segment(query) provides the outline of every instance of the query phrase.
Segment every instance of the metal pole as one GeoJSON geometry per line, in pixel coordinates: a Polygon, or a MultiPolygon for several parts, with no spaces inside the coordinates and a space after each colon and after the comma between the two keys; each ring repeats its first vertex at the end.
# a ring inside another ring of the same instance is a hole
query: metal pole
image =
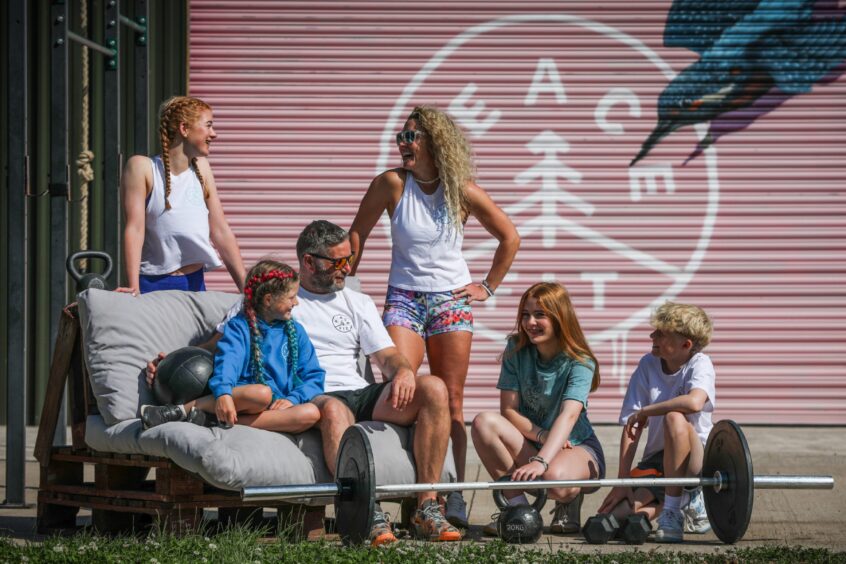
{"type": "MultiPolygon", "coordinates": [[[[722,488],[731,487],[730,479],[718,474],[713,477],[601,479],[540,481],[463,482],[387,485],[375,486],[376,497],[387,497],[421,492],[436,491],[440,492],[474,490],[524,490],[578,487],[582,488],[605,487],[662,487],[671,486],[694,487],[698,486],[722,488]]],[[[242,499],[252,501],[264,501],[315,496],[330,496],[340,494],[341,486],[335,483],[308,485],[250,487],[242,489],[242,499]]],[[[754,486],[764,489],[833,489],[834,483],[832,476],[792,476],[766,475],[754,477],[754,486]]]]}
{"type": "Polygon", "coordinates": [[[7,389],[6,464],[6,497],[2,505],[8,507],[20,507],[25,505],[26,408],[26,385],[29,373],[28,367],[27,280],[27,238],[29,211],[26,198],[28,173],[28,94],[27,90],[28,74],[28,0],[12,0],[7,5],[7,66],[10,82],[7,99],[7,165],[8,195],[6,217],[8,233],[7,286],[7,344],[6,367],[7,389]]]}
{"type": "MultiPolygon", "coordinates": [[[[135,14],[136,20],[144,24],[134,28],[138,31],[136,35],[133,49],[134,57],[134,145],[133,150],[134,154],[149,154],[149,93],[148,33],[146,26],[149,21],[147,0],[135,0],[135,14]]],[[[117,269],[121,269],[119,263],[117,269]]]]}
{"type": "MultiPolygon", "coordinates": [[[[49,308],[51,354],[57,337],[59,314],[67,303],[67,278],[65,263],[68,252],[68,205],[69,193],[68,132],[68,48],[67,39],[68,5],[60,0],[54,0],[51,7],[50,105],[51,113],[50,136],[50,168],[49,183],[50,205],[50,271],[49,308]]],[[[65,406],[63,399],[54,437],[54,444],[66,444],[65,406]]]]}
{"type": "Polygon", "coordinates": [[[119,18],[120,23],[129,27],[139,33],[143,33],[146,32],[146,27],[138,23],[123,15],[120,15],[119,18]]]}
{"type": "MultiPolygon", "coordinates": [[[[103,188],[103,223],[104,229],[103,250],[111,256],[116,266],[108,282],[114,287],[119,286],[121,268],[120,235],[121,200],[120,195],[121,154],[120,135],[122,128],[122,120],[120,98],[120,57],[116,56],[105,60],[104,83],[104,131],[103,188]]],[[[120,54],[120,28],[119,24],[120,6],[119,0],[108,0],[106,4],[104,26],[104,41],[107,46],[114,49],[116,53],[120,54]]]]}
{"type": "Polygon", "coordinates": [[[102,54],[108,57],[112,57],[116,56],[116,52],[114,50],[99,44],[72,31],[67,31],[66,33],[68,38],[102,54]]]}

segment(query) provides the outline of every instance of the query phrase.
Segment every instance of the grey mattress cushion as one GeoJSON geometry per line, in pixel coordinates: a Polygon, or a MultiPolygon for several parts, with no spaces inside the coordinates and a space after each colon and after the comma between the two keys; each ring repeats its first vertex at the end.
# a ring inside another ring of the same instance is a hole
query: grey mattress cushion
{"type": "MultiPolygon", "coordinates": [[[[169,423],[143,431],[139,420],[134,418],[108,427],[101,416],[93,415],[87,418],[85,442],[96,451],[142,454],[168,458],[184,469],[198,475],[211,484],[222,489],[239,490],[243,487],[331,482],[332,478],[325,466],[319,433],[314,429],[294,436],[237,425],[230,429],[210,429],[183,422],[169,423]]],[[[376,484],[409,484],[415,482],[416,477],[411,450],[412,430],[383,422],[363,422],[359,424],[365,431],[373,452],[376,484]]],[[[444,482],[455,481],[456,475],[452,456],[448,454],[441,478],[444,482]]]]}
{"type": "Polygon", "coordinates": [[[129,294],[98,290],[87,290],[78,296],[84,350],[92,388],[100,413],[107,424],[112,425],[122,421],[139,418],[140,404],[153,402],[152,393],[146,384],[144,374],[146,363],[160,352],[169,352],[181,347],[203,343],[213,335],[215,325],[221,321],[231,306],[240,299],[240,295],[215,292],[160,291],[134,297],[129,294]]]}

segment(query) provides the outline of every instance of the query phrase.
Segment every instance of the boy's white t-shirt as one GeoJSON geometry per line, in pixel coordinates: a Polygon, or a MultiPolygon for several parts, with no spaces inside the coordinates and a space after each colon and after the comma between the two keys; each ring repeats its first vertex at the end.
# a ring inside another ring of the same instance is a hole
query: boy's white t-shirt
{"type": "MultiPolygon", "coordinates": [[[[293,318],[303,325],[315,349],[319,363],[326,373],[324,390],[328,392],[359,389],[371,384],[361,374],[359,358],[361,352],[368,355],[394,345],[383,324],[373,300],[365,294],[346,288],[340,291],[321,294],[309,292],[300,286],[298,293],[299,304],[293,310],[293,318]]],[[[224,323],[240,312],[242,306],[239,301],[228,313],[225,321],[216,328],[221,334],[224,323]]]]}
{"type": "MultiPolygon", "coordinates": [[[[664,374],[661,365],[661,359],[649,353],[643,356],[631,377],[620,413],[620,424],[625,425],[630,416],[643,407],[674,398],[688,393],[695,388],[703,390],[708,398],[701,412],[686,415],[704,445],[713,425],[711,416],[715,405],[715,370],[709,357],[703,353],[698,352],[674,374],[664,374]]],[[[648,434],[643,456],[645,458],[664,449],[663,424],[663,416],[651,416],[648,422],[648,434]]]]}

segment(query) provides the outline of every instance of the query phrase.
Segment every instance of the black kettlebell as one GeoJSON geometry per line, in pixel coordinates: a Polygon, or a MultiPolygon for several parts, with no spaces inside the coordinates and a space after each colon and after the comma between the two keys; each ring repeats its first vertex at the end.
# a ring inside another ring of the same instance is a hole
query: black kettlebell
{"type": "Polygon", "coordinates": [[[521,504],[507,507],[500,514],[498,521],[499,536],[506,542],[515,544],[534,543],[541,537],[543,530],[543,522],[540,512],[531,505],[521,504]]]}
{"type": "MultiPolygon", "coordinates": [[[[535,490],[527,490],[525,493],[535,498],[532,504],[509,505],[508,500],[504,497],[503,490],[493,489],[494,500],[500,511],[498,522],[499,537],[508,543],[535,543],[543,533],[543,521],[540,513],[546,503],[547,497],[547,489],[540,488],[535,490]]],[[[511,481],[511,475],[504,475],[496,481],[511,481]]]]}
{"type": "Polygon", "coordinates": [[[66,265],[67,270],[76,282],[76,291],[78,293],[90,288],[97,289],[108,289],[107,279],[111,272],[113,263],[111,258],[107,253],[98,251],[79,251],[71,255],[67,258],[66,265]],[[84,274],[80,273],[75,264],[77,260],[86,259],[92,258],[104,260],[106,264],[105,272],[101,274],[90,272],[84,274]]]}
{"type": "MultiPolygon", "coordinates": [[[[526,490],[524,493],[534,497],[535,499],[531,505],[536,511],[540,512],[543,508],[547,500],[547,491],[543,488],[539,488],[534,490],[526,490]]],[[[508,501],[505,497],[503,491],[505,490],[493,489],[493,496],[495,503],[500,510],[503,511],[509,507],[508,501]]],[[[497,482],[504,482],[511,481],[511,474],[506,474],[498,479],[497,482]]]]}

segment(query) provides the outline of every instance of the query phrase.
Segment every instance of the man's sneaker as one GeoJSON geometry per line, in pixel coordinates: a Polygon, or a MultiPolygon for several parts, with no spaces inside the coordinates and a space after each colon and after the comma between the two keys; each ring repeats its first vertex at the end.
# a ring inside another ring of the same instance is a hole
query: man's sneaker
{"type": "Polygon", "coordinates": [[[577,497],[568,503],[556,502],[555,506],[552,512],[553,516],[550,525],[550,533],[557,534],[567,534],[578,533],[580,530],[580,511],[584,495],[581,492],[577,497]]]}
{"type": "Polygon", "coordinates": [[[370,541],[371,547],[377,547],[386,544],[392,543],[398,541],[393,532],[390,522],[389,515],[382,510],[380,505],[376,503],[373,519],[373,523],[370,534],[370,541]]]}
{"type": "Polygon", "coordinates": [[[495,513],[491,515],[491,522],[483,526],[482,530],[484,535],[491,536],[499,536],[499,518],[502,513],[495,513]]]}
{"type": "Polygon", "coordinates": [[[466,513],[466,503],[461,492],[453,491],[447,497],[445,507],[445,516],[448,522],[456,527],[467,529],[469,525],[468,519],[466,513]]]}
{"type": "Polygon", "coordinates": [[[183,421],[186,417],[184,412],[180,406],[176,405],[165,405],[161,406],[147,405],[142,405],[140,410],[142,423],[145,430],[168,422],[183,421]]]}
{"type": "Polygon", "coordinates": [[[415,511],[411,523],[415,538],[433,541],[457,541],[461,540],[461,533],[446,520],[436,499],[425,500],[422,506],[415,511]]]}
{"type": "Polygon", "coordinates": [[[665,509],[658,517],[658,525],[654,537],[655,542],[662,543],[679,543],[683,541],[684,518],[681,510],[673,510],[669,511],[665,509]]]}
{"type": "Polygon", "coordinates": [[[711,526],[707,514],[702,489],[703,488],[699,487],[689,491],[689,503],[682,510],[684,517],[684,533],[705,534],[711,530],[711,526]]]}

